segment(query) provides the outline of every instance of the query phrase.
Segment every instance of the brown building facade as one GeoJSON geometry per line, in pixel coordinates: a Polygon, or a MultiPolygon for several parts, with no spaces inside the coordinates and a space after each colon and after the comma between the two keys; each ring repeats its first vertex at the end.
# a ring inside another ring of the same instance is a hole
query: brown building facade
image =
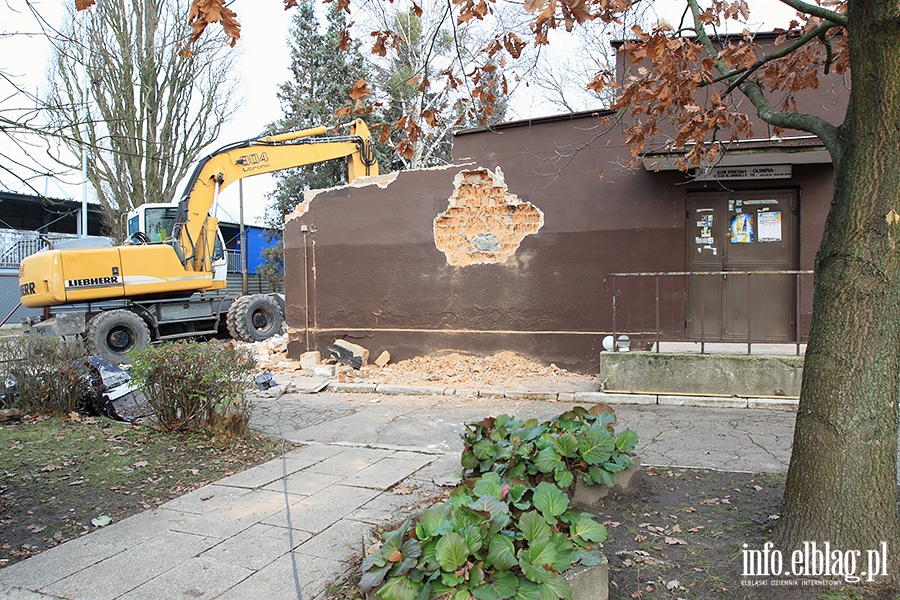
{"type": "Polygon", "coordinates": [[[383,176],[379,182],[318,192],[285,228],[285,274],[291,355],[324,347],[343,336],[377,353],[386,348],[396,360],[443,350],[490,352],[508,349],[581,371],[596,369],[604,335],[628,333],[635,340],[711,340],[790,342],[805,338],[811,308],[812,276],[770,273],[811,270],[831,198],[831,165],[815,138],[736,143],[719,166],[703,174],[686,174],[670,168],[670,154],[645,155],[643,168],[627,168],[628,148],[603,130],[600,113],[582,113],[505,124],[491,129],[468,131],[455,136],[452,166],[383,176]],[[716,272],[720,275],[686,276],[685,272],[716,272]]]}

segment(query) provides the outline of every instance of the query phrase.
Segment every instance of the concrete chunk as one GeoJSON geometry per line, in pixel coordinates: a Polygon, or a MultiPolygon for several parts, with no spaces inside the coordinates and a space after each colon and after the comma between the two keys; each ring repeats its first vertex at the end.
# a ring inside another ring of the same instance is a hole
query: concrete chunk
{"type": "Polygon", "coordinates": [[[338,339],[331,345],[327,347],[329,351],[335,359],[358,370],[368,363],[369,351],[360,345],[340,339],[338,339]]]}
{"type": "Polygon", "coordinates": [[[375,359],[374,364],[382,368],[386,366],[390,362],[391,356],[389,352],[385,350],[375,359]]]}

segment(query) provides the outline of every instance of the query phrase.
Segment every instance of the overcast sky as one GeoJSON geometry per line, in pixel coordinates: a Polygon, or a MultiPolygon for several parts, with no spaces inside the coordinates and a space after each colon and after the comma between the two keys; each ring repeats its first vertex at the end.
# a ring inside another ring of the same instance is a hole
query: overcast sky
{"type": "MultiPolygon", "coordinates": [[[[276,97],[277,86],[288,78],[290,61],[287,40],[292,11],[284,11],[282,0],[235,0],[229,5],[238,13],[242,26],[242,36],[236,48],[241,81],[236,97],[240,99],[232,121],[223,128],[217,147],[231,142],[256,136],[271,122],[281,116],[281,110],[276,97]]],[[[0,42],[1,70],[29,91],[41,93],[46,80],[46,65],[49,49],[26,5],[26,0],[0,0],[0,42]]],[[[270,176],[259,176],[244,179],[245,220],[250,223],[261,220],[266,202],[266,194],[274,187],[270,176]]],[[[763,22],[783,27],[794,13],[775,0],[749,0],[756,30],[763,22]]],[[[533,88],[521,89],[514,103],[515,118],[539,116],[561,112],[541,101],[533,88]]],[[[51,196],[81,199],[79,172],[58,183],[49,181],[34,185],[38,190],[51,196]]],[[[63,13],[60,6],[73,0],[31,0],[31,5],[53,24],[58,25],[63,13]]],[[[237,202],[238,186],[234,185],[224,191],[220,199],[226,214],[219,215],[222,220],[238,220],[237,202]]],[[[685,4],[677,0],[658,0],[655,4],[658,13],[664,18],[676,21],[685,4]]],[[[24,185],[5,174],[0,174],[0,188],[25,193],[31,193],[24,185]]],[[[19,99],[6,97],[5,88],[0,85],[0,102],[4,107],[22,105],[19,99]]],[[[562,56],[562,65],[575,58],[562,56]]],[[[556,42],[555,49],[566,45],[556,42]]],[[[35,148],[35,158],[40,157],[35,148]]]]}

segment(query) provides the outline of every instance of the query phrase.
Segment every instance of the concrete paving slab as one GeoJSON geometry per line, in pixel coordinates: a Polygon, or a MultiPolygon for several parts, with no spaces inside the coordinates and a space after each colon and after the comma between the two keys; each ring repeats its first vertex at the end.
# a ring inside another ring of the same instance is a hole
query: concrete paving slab
{"type": "Polygon", "coordinates": [[[206,557],[195,557],[187,560],[120,597],[116,600],[140,600],[170,598],[188,598],[209,599],[217,597],[254,573],[250,568],[221,562],[206,557]]]}
{"type": "Polygon", "coordinates": [[[217,482],[218,485],[249,488],[263,487],[276,481],[280,481],[285,471],[290,475],[311,465],[344,452],[345,448],[338,446],[318,444],[310,444],[286,454],[284,460],[284,466],[281,458],[277,458],[247,470],[235,474],[217,482]]]}
{"type": "Polygon", "coordinates": [[[751,408],[761,408],[771,410],[775,410],[792,412],[796,412],[799,406],[799,399],[781,398],[752,398],[748,400],[748,406],[751,408]]]}
{"type": "Polygon", "coordinates": [[[603,403],[612,405],[621,404],[629,404],[654,405],[658,403],[658,399],[656,395],[642,394],[625,394],[603,393],[601,392],[591,396],[589,401],[587,398],[579,398],[579,394],[576,392],[576,401],[581,402],[603,403]]]}
{"type": "Polygon", "coordinates": [[[355,553],[362,553],[364,549],[364,543],[371,538],[372,526],[367,523],[348,519],[344,519],[335,523],[317,535],[299,545],[296,550],[299,557],[307,557],[333,559],[337,556],[348,557],[355,553]]]}
{"type": "Polygon", "coordinates": [[[391,455],[394,451],[376,448],[356,447],[347,447],[342,453],[319,462],[307,468],[305,472],[319,473],[343,477],[352,476],[366,468],[391,455]]]}
{"type": "Polygon", "coordinates": [[[433,461],[437,457],[433,455],[399,452],[387,457],[343,480],[343,485],[385,490],[390,488],[416,471],[433,461]]]}
{"type": "Polygon", "coordinates": [[[220,562],[257,571],[262,569],[290,551],[292,540],[294,548],[313,537],[308,531],[290,530],[286,527],[257,523],[203,552],[200,557],[204,557],[220,562]]]}
{"type": "Polygon", "coordinates": [[[426,507],[432,505],[432,500],[440,496],[440,491],[434,486],[423,486],[411,483],[409,487],[403,487],[404,491],[409,490],[410,494],[401,494],[390,492],[380,494],[359,508],[349,513],[346,518],[366,523],[373,528],[401,522],[406,519],[417,516],[426,507]]]}
{"type": "MultiPolygon", "coordinates": [[[[290,505],[290,515],[292,528],[316,534],[324,530],[350,513],[371,500],[379,494],[379,490],[339,485],[332,485],[310,496],[304,497],[290,505]]],[[[285,508],[277,513],[262,520],[262,523],[279,526],[286,526],[288,516],[285,508]]]]}
{"type": "MultiPolygon", "coordinates": [[[[244,600],[253,599],[268,600],[297,598],[292,560],[288,554],[281,557],[219,596],[217,600],[244,600]]],[[[342,574],[347,567],[346,563],[338,560],[309,557],[298,559],[297,571],[302,597],[309,599],[314,598],[325,590],[329,583],[342,574]]]]}
{"type": "Polygon", "coordinates": [[[0,582],[11,587],[22,587],[37,590],[45,587],[68,576],[121,553],[129,547],[129,542],[124,539],[118,544],[100,542],[92,535],[76,539],[50,549],[21,562],[3,568],[0,572],[0,582]]]}
{"type": "Polygon", "coordinates": [[[127,593],[142,584],[175,567],[187,559],[198,554],[214,545],[219,540],[187,534],[166,531],[159,533],[157,537],[77,572],[69,576],[39,590],[44,593],[65,598],[74,598],[80,600],[111,600],[127,593]]]}
{"type": "MultiPolygon", "coordinates": [[[[317,492],[326,487],[345,479],[338,475],[332,475],[306,470],[293,473],[287,477],[287,489],[289,494],[307,496],[317,492]]],[[[280,479],[267,485],[263,489],[271,491],[283,492],[285,483],[283,479],[280,479]]]]}
{"type": "Polygon", "coordinates": [[[717,408],[748,408],[747,399],[738,397],[716,397],[700,396],[678,395],[659,395],[656,402],[661,405],[676,406],[687,406],[717,408]]]}
{"type": "MultiPolygon", "coordinates": [[[[253,490],[236,500],[217,506],[203,514],[180,512],[181,516],[192,515],[173,527],[173,531],[183,532],[212,537],[225,538],[235,535],[256,523],[285,509],[286,501],[283,493],[269,490],[253,490]]],[[[270,522],[274,525],[282,525],[277,522],[270,522]]],[[[168,504],[162,508],[168,511],[168,504]]],[[[222,486],[216,486],[223,489],[229,489],[222,486]]]]}

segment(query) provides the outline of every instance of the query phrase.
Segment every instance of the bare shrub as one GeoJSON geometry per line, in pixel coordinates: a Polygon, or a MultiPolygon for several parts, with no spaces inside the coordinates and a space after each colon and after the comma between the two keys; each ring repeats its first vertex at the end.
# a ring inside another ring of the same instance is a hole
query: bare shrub
{"type": "Polygon", "coordinates": [[[92,383],[90,368],[86,366],[84,346],[77,340],[29,335],[0,338],[0,390],[4,390],[4,404],[34,414],[67,414],[79,408],[92,383]]]}

